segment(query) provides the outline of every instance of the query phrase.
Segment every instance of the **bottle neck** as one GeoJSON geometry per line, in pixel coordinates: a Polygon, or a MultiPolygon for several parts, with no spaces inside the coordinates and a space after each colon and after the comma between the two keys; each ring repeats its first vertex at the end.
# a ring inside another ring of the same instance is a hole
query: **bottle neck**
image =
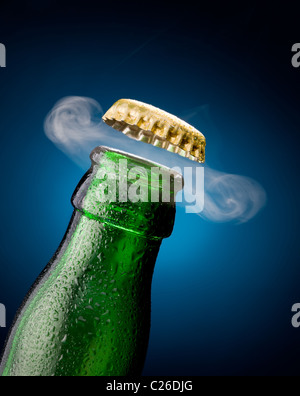
{"type": "Polygon", "coordinates": [[[84,215],[92,219],[108,223],[112,226],[132,232],[151,239],[162,239],[170,236],[173,230],[175,218],[175,200],[176,194],[182,187],[182,177],[168,168],[163,167],[135,156],[103,147],[98,147],[91,153],[92,166],[79,184],[72,198],[72,205],[84,215]]]}

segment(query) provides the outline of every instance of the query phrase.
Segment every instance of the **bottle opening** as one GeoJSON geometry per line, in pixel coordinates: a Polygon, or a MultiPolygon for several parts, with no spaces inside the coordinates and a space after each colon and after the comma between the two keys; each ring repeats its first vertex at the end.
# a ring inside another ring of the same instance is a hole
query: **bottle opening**
{"type": "Polygon", "coordinates": [[[175,212],[175,201],[177,193],[183,188],[183,176],[173,170],[164,166],[124,152],[101,146],[96,148],[91,155],[92,167],[85,176],[76,190],[72,199],[74,207],[91,218],[109,222],[114,225],[147,235],[159,237],[166,237],[170,235],[173,229],[175,212]]]}

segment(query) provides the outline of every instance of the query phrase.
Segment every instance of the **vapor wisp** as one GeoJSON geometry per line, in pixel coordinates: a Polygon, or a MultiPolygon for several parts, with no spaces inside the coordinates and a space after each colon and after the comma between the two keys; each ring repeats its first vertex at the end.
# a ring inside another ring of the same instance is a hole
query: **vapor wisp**
{"type": "Polygon", "coordinates": [[[103,115],[103,111],[99,103],[90,98],[80,97],[67,97],[57,102],[46,118],[44,125],[44,129],[47,136],[55,145],[79,165],[85,167],[89,162],[89,153],[97,146],[101,143],[101,139],[106,137],[106,132],[102,123],[101,116],[103,115]]]}
{"type": "Polygon", "coordinates": [[[229,174],[205,167],[205,203],[203,212],[199,215],[206,219],[215,222],[226,222],[235,221],[239,223],[243,223],[247,222],[257,215],[267,202],[267,196],[265,190],[259,183],[252,179],[247,177],[233,174],[229,174]]]}
{"type": "MultiPolygon", "coordinates": [[[[204,167],[173,154],[133,140],[107,126],[102,120],[103,110],[99,103],[93,99],[84,97],[66,97],[59,101],[50,112],[46,118],[44,127],[47,137],[61,150],[80,166],[86,169],[90,164],[89,155],[94,148],[100,145],[108,146],[150,159],[153,161],[174,168],[193,167],[196,175],[197,167],[204,167]]],[[[195,213],[208,221],[217,222],[228,222],[245,223],[254,217],[265,206],[267,198],[265,190],[259,183],[247,177],[225,173],[205,166],[204,179],[204,210],[200,213],[195,209],[195,213]]],[[[191,177],[189,180],[185,180],[185,197],[197,195],[195,178],[191,177]]],[[[183,199],[181,205],[185,203],[183,199]]]]}

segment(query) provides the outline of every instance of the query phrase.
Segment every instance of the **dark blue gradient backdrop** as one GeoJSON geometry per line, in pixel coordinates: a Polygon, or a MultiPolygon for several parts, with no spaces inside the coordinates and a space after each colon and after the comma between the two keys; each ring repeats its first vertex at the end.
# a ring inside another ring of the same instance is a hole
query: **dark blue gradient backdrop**
{"type": "MultiPolygon", "coordinates": [[[[93,97],[107,110],[118,98],[129,97],[150,103],[175,114],[195,113],[190,121],[207,135],[207,159],[210,166],[223,171],[249,176],[262,184],[268,195],[268,205],[259,215],[244,225],[209,223],[179,207],[174,234],[163,245],[156,267],[153,285],[153,308],[151,337],[144,375],[291,375],[299,373],[300,331],[291,326],[291,305],[300,302],[299,197],[299,114],[300,70],[291,67],[292,45],[299,41],[299,26],[293,6],[273,6],[272,10],[255,2],[230,8],[226,1],[214,8],[201,1],[193,6],[185,2],[171,5],[151,3],[130,2],[94,5],[90,2],[59,2],[49,1],[0,2],[0,41],[7,46],[7,68],[0,69],[0,167],[1,175],[0,302],[6,305],[8,326],[31,285],[55,252],[66,230],[72,211],[70,197],[84,172],[54,146],[44,135],[43,122],[48,112],[60,98],[71,95],[93,97]]],[[[1,349],[8,331],[0,328],[1,349]]]]}

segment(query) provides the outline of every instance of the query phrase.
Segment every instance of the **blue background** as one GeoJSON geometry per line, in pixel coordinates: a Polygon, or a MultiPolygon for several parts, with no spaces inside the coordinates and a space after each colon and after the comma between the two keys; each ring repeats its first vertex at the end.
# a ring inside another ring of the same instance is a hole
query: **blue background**
{"type": "MultiPolygon", "coordinates": [[[[293,2],[281,7],[252,3],[232,7],[225,1],[213,7],[201,1],[194,7],[187,2],[168,4],[129,2],[109,4],[98,2],[96,6],[89,1],[56,2],[49,1],[0,2],[0,41],[7,47],[7,69],[0,69],[0,170],[1,174],[0,283],[0,302],[6,305],[8,326],[31,285],[52,256],[64,234],[72,212],[70,197],[84,172],[50,142],[43,133],[43,123],[46,115],[56,102],[64,96],[75,95],[91,97],[99,101],[106,111],[118,98],[129,97],[150,103],[178,115],[196,108],[196,115],[190,121],[205,133],[208,142],[207,156],[210,166],[225,171],[249,176],[261,183],[269,196],[267,206],[257,217],[243,225],[210,223],[192,215],[186,215],[183,208],[178,209],[176,224],[172,237],[164,242],[156,267],[153,285],[153,312],[151,337],[144,375],[291,375],[299,373],[300,331],[291,326],[291,305],[300,302],[300,281],[298,225],[299,219],[299,115],[300,70],[291,66],[291,46],[299,40],[299,27],[293,2]]],[[[0,329],[0,349],[4,342],[8,329],[0,329]]]]}

